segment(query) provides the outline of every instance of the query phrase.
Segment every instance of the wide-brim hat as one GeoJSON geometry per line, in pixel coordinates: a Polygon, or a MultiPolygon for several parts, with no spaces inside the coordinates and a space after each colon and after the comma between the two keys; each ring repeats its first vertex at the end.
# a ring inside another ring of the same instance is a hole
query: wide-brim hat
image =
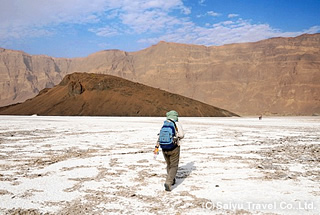
{"type": "Polygon", "coordinates": [[[178,112],[174,111],[176,110],[172,110],[166,113],[167,120],[168,119],[172,119],[170,120],[178,121],[178,112]]]}

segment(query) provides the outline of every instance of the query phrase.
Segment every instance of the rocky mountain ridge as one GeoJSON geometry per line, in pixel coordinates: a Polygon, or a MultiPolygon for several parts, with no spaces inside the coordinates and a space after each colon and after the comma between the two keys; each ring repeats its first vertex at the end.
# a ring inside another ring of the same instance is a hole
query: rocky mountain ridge
{"type": "Polygon", "coordinates": [[[22,103],[8,106],[0,108],[0,115],[35,115],[84,116],[157,116],[161,117],[165,116],[166,112],[174,109],[182,116],[197,117],[201,116],[208,117],[215,117],[238,116],[226,110],[220,109],[189,98],[137,83],[113,76],[109,75],[86,73],[74,73],[66,76],[56,87],[43,89],[37,96],[22,103]]]}
{"type": "Polygon", "coordinates": [[[95,53],[83,58],[75,58],[69,59],[44,56],[32,56],[23,52],[0,49],[0,105],[2,106],[23,101],[36,95],[41,90],[47,87],[52,87],[60,82],[65,75],[78,72],[109,74],[124,78],[192,98],[243,115],[254,115],[258,114],[273,115],[311,115],[320,113],[320,33],[289,38],[274,38],[252,43],[244,43],[210,47],[162,42],[140,51],[130,53],[118,50],[108,50],[95,53]]]}

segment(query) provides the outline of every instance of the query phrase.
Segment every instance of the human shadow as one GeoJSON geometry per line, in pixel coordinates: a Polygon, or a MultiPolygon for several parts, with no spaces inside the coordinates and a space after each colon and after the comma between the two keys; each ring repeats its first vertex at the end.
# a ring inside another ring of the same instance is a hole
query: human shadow
{"type": "Polygon", "coordinates": [[[180,185],[181,184],[182,184],[185,179],[190,175],[192,171],[196,169],[195,164],[194,166],[194,162],[190,162],[182,166],[178,167],[178,170],[176,176],[176,183],[172,188],[174,189],[180,185]]]}

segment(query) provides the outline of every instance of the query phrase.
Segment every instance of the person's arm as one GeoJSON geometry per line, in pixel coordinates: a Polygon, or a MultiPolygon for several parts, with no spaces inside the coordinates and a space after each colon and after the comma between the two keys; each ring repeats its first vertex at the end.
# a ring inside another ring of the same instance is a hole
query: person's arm
{"type": "Polygon", "coordinates": [[[179,139],[183,139],[184,137],[184,132],[182,126],[179,122],[176,122],[176,126],[178,127],[178,137],[179,139]]]}
{"type": "Polygon", "coordinates": [[[159,148],[159,142],[158,140],[155,146],[155,148],[159,148]]]}
{"type": "Polygon", "coordinates": [[[160,146],[159,141],[159,137],[155,146],[154,153],[155,154],[157,154],[159,150],[159,144],[160,146]]]}

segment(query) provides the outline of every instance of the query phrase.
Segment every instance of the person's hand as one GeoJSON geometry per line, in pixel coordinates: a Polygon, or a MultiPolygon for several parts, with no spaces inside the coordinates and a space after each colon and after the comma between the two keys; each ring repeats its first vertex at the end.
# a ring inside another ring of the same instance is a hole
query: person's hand
{"type": "Polygon", "coordinates": [[[159,148],[155,148],[154,150],[154,154],[159,154],[159,148]]]}

